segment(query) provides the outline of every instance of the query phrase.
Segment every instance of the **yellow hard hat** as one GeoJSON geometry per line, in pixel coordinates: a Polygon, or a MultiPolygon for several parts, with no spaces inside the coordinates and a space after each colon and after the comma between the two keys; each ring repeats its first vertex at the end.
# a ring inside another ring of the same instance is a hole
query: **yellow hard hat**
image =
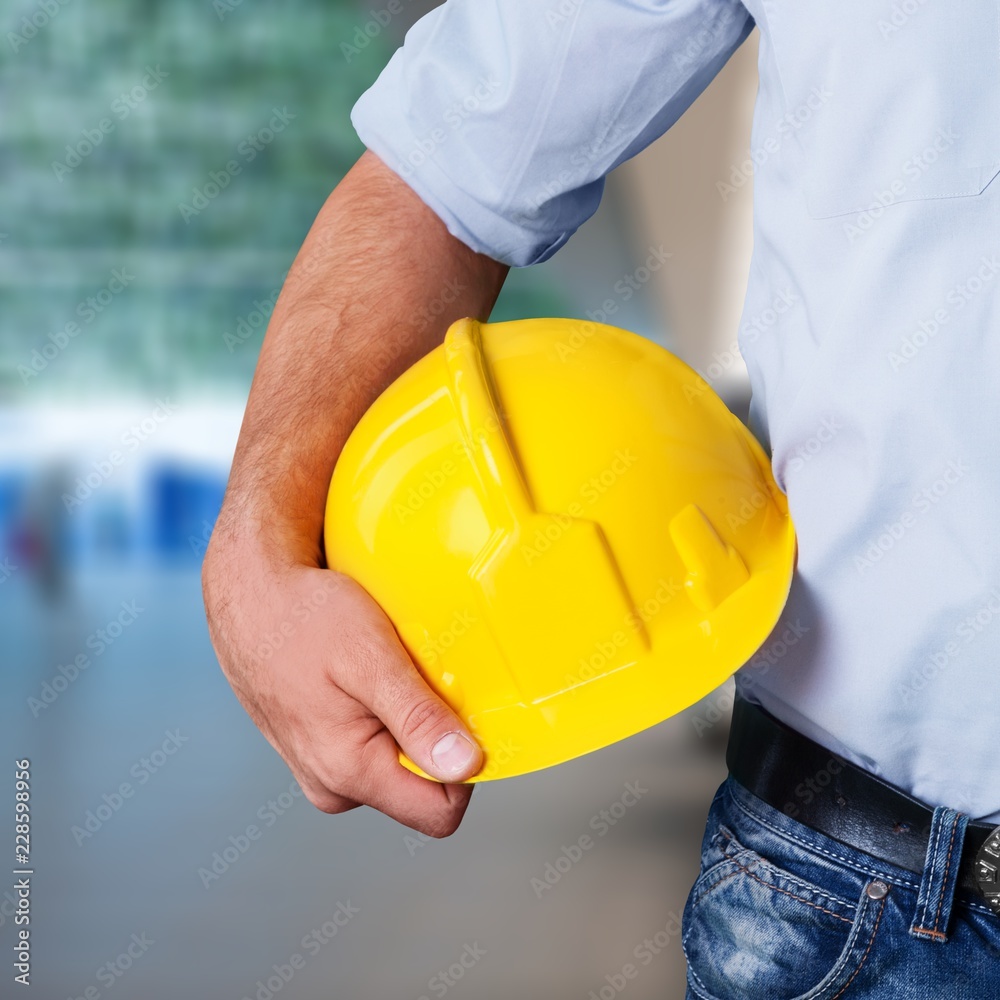
{"type": "MultiPolygon", "coordinates": [[[[356,579],[381,606],[428,683],[468,725],[486,753],[477,781],[523,774],[580,756],[656,724],[704,697],[750,658],[775,625],[788,594],[795,555],[795,536],[785,501],[759,443],[698,374],[663,348],[619,328],[571,319],[536,319],[487,324],[464,318],[450,326],[443,344],[416,363],[383,392],[356,426],[339,457],[331,482],[324,524],[328,565],[356,579]]],[[[425,773],[401,754],[401,763],[420,775],[425,773]]]]}

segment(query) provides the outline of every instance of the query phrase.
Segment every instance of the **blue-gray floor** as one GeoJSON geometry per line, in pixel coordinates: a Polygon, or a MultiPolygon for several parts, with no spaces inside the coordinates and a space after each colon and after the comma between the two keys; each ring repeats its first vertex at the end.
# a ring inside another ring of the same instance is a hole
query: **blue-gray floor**
{"type": "MultiPolygon", "coordinates": [[[[0,586],[0,634],[4,635],[3,760],[32,759],[34,995],[40,997],[194,998],[368,1000],[449,996],[482,1000],[598,996],[645,941],[668,927],[695,875],[703,817],[723,770],[718,740],[699,739],[690,718],[680,718],[608,750],[539,774],[478,787],[463,827],[451,840],[428,842],[367,808],[330,818],[286,794],[292,776],[242,711],[216,666],[202,617],[197,570],[121,571],[75,577],[61,600],[45,603],[32,576],[16,572],[0,586]],[[611,827],[591,819],[619,803],[630,781],[646,790],[611,827]],[[90,664],[70,682],[54,680],[81,653],[90,664]],[[572,864],[559,858],[586,833],[593,844],[572,864]],[[99,633],[120,616],[128,622],[109,646],[99,633]],[[259,828],[257,840],[245,838],[248,825],[259,828]],[[540,891],[547,870],[552,887],[540,891]],[[123,782],[132,794],[118,799],[123,782]]],[[[660,934],[664,944],[627,984],[629,999],[682,997],[683,960],[677,935],[660,934]]],[[[11,839],[13,775],[0,782],[4,843],[11,839]]],[[[6,906],[0,933],[8,954],[13,926],[6,906]]]]}

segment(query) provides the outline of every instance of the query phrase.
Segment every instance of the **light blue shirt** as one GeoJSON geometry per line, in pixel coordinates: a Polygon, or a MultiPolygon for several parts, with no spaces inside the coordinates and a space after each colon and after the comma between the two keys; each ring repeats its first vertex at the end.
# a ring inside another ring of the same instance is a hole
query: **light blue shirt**
{"type": "Polygon", "coordinates": [[[761,651],[737,674],[739,688],[782,720],[923,800],[1000,823],[1000,297],[1000,64],[1000,5],[994,0],[810,0],[451,0],[418,22],[351,116],[362,141],[404,178],[460,239],[478,251],[518,266],[545,260],[598,206],[605,174],[663,133],[698,95],[756,24],[760,29],[760,77],[751,151],[755,167],[754,251],[739,341],[752,381],[751,427],[772,453],[774,473],[789,500],[800,543],[795,579],[783,618],[761,651]]]}

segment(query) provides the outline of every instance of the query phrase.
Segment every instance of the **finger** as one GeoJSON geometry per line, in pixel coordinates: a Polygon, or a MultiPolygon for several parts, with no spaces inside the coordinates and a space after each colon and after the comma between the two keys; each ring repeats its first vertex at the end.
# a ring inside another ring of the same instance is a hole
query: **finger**
{"type": "Polygon", "coordinates": [[[446,784],[429,781],[409,771],[398,762],[396,741],[388,730],[383,729],[366,744],[363,754],[364,765],[359,784],[360,792],[367,803],[406,826],[432,837],[438,838],[451,835],[458,828],[468,807],[474,786],[467,784],[446,784]]]}
{"type": "Polygon", "coordinates": [[[332,791],[317,783],[299,782],[308,801],[323,813],[330,814],[340,814],[359,807],[362,803],[332,791]]]}
{"type": "MultiPolygon", "coordinates": [[[[328,814],[337,814],[346,812],[361,806],[362,802],[342,793],[319,777],[316,769],[309,766],[307,758],[293,743],[286,744],[278,738],[261,711],[261,721],[257,726],[273,748],[285,761],[289,767],[306,799],[319,810],[328,814]]],[[[259,706],[255,704],[255,708],[259,711],[259,706]]]]}
{"type": "MultiPolygon", "coordinates": [[[[434,837],[448,836],[458,827],[471,798],[472,785],[440,783],[417,776],[399,763],[399,747],[385,724],[355,699],[341,691],[339,698],[322,707],[314,702],[314,712],[308,726],[309,739],[295,751],[296,770],[313,776],[321,795],[329,792],[351,801],[370,805],[406,825],[434,837]]],[[[309,797],[322,808],[322,798],[309,797]]]]}
{"type": "Polygon", "coordinates": [[[340,814],[358,807],[364,803],[337,790],[321,778],[315,769],[310,768],[302,759],[302,755],[290,749],[285,750],[268,737],[274,747],[289,765],[306,799],[320,811],[329,814],[340,814]]]}
{"type": "Polygon", "coordinates": [[[353,587],[346,588],[343,610],[350,620],[350,628],[338,630],[335,640],[338,648],[332,668],[337,683],[344,691],[369,708],[384,724],[408,757],[428,774],[445,782],[460,782],[476,774],[483,764],[483,753],[469,729],[449,706],[435,694],[412,663],[388,619],[374,601],[352,580],[353,587]]]}

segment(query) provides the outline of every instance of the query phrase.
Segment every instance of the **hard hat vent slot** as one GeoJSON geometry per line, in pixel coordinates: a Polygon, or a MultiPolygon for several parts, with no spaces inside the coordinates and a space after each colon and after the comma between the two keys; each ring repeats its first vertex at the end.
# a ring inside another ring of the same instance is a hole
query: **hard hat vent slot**
{"type": "Polygon", "coordinates": [[[688,572],[685,581],[685,591],[698,609],[703,612],[711,612],[729,596],[751,578],[750,574],[740,554],[720,536],[710,520],[696,504],[688,504],[669,523],[670,536],[688,572]]]}

